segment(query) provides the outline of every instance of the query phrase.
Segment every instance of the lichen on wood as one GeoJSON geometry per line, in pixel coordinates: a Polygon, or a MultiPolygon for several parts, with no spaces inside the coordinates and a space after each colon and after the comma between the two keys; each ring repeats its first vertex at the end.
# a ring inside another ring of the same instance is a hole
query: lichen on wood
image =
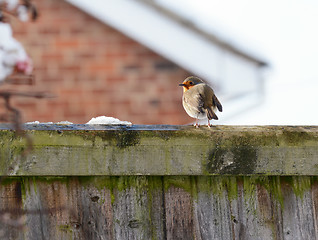
{"type": "Polygon", "coordinates": [[[0,125],[0,171],[2,175],[0,182],[0,216],[9,216],[13,219],[22,219],[23,230],[2,224],[0,231],[9,239],[57,239],[238,239],[314,239],[318,237],[316,229],[318,206],[318,141],[318,127],[290,127],[286,126],[264,127],[256,127],[214,126],[210,129],[206,128],[197,129],[186,126],[162,126],[100,127],[96,130],[92,127],[76,125],[72,126],[28,126],[26,130],[33,139],[33,151],[26,155],[21,155],[26,142],[21,138],[16,137],[10,129],[0,125]]]}
{"type": "MultiPolygon", "coordinates": [[[[171,129],[163,128],[145,129],[138,127],[110,129],[88,130],[68,130],[66,126],[62,127],[53,125],[40,130],[26,130],[33,140],[33,151],[25,156],[20,156],[25,146],[23,139],[13,135],[12,131],[7,129],[1,130],[0,173],[5,174],[7,166],[19,161],[19,167],[17,171],[11,171],[8,175],[12,175],[80,176],[91,175],[95,176],[146,175],[226,175],[314,175],[318,174],[318,127],[289,127],[285,126],[265,127],[244,127],[216,126],[210,129],[205,128],[197,129],[190,127],[175,127],[171,129]]],[[[28,125],[29,129],[35,128],[28,125]]]]}

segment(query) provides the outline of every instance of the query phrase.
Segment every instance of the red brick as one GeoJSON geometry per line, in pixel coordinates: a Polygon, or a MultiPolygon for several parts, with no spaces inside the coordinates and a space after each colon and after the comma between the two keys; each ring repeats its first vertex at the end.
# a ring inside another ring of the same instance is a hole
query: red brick
{"type": "Polygon", "coordinates": [[[46,52],[42,54],[42,61],[46,62],[49,61],[53,61],[58,62],[62,60],[63,60],[63,56],[62,53],[58,52],[48,53],[50,52],[46,52]]]}
{"type": "Polygon", "coordinates": [[[79,46],[79,41],[76,39],[56,39],[55,42],[56,47],[60,50],[59,48],[78,48],[79,46]]]}
{"type": "MultiPolygon", "coordinates": [[[[22,109],[25,120],[54,121],[52,122],[67,120],[76,123],[85,123],[93,117],[101,115],[111,116],[141,124],[155,124],[159,123],[172,124],[186,123],[193,120],[187,116],[182,107],[181,100],[182,90],[178,85],[189,73],[172,64],[164,58],[112,28],[102,23],[64,1],[46,0],[34,0],[40,12],[40,18],[34,23],[21,23],[17,21],[13,21],[13,28],[16,38],[23,43],[32,58],[35,65],[35,85],[30,89],[18,85],[16,90],[31,91],[37,88],[47,89],[58,96],[54,99],[29,99],[23,103],[23,99],[16,102],[22,109]]],[[[0,103],[0,111],[3,109],[0,103]]]]}

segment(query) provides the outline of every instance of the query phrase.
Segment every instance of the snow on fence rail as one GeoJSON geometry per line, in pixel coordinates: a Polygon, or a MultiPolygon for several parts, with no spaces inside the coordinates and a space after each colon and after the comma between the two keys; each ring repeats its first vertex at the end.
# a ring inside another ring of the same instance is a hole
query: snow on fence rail
{"type": "Polygon", "coordinates": [[[0,171],[2,175],[0,187],[0,217],[2,224],[0,228],[0,235],[8,239],[314,239],[318,237],[317,227],[318,191],[318,127],[268,126],[261,127],[215,126],[210,129],[203,127],[196,129],[191,126],[126,126],[29,124],[24,127],[33,140],[33,150],[25,152],[25,139],[15,136],[9,125],[0,125],[0,171]]]}

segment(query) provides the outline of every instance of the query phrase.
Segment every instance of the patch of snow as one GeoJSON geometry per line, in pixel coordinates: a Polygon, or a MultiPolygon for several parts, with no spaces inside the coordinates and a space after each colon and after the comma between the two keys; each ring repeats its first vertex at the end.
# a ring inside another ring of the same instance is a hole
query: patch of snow
{"type": "Polygon", "coordinates": [[[59,121],[61,122],[57,122],[56,124],[66,125],[70,125],[74,123],[67,121],[59,121]]]}
{"type": "Polygon", "coordinates": [[[28,122],[24,124],[55,124],[52,122],[43,122],[35,121],[33,122],[28,122]]]}
{"type": "Polygon", "coordinates": [[[133,124],[130,122],[126,121],[122,121],[116,118],[103,116],[98,116],[100,117],[93,118],[88,122],[85,124],[95,124],[112,125],[125,125],[130,126],[133,124]]]}
{"type": "Polygon", "coordinates": [[[31,122],[27,122],[24,124],[40,124],[40,122],[38,121],[35,121],[31,122]]]}

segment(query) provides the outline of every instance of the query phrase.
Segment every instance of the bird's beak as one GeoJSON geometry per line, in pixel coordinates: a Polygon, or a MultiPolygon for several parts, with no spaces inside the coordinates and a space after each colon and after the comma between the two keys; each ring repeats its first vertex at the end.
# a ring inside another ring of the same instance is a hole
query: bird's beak
{"type": "Polygon", "coordinates": [[[182,83],[180,84],[178,85],[180,86],[186,86],[186,85],[182,83]]]}

